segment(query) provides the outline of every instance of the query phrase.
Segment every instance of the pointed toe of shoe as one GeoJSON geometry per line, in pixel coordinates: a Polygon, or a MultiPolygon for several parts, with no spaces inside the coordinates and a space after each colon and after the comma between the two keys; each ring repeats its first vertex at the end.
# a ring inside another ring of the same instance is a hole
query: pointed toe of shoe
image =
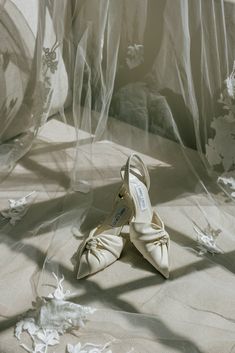
{"type": "MultiPolygon", "coordinates": [[[[88,276],[96,273],[102,270],[110,264],[111,264],[111,258],[110,260],[109,254],[104,254],[107,252],[104,250],[99,251],[99,256],[95,255],[91,252],[89,250],[85,250],[81,256],[80,260],[79,261],[79,266],[77,275],[77,279],[81,279],[88,276]]],[[[112,262],[116,260],[112,259],[112,262]]]]}
{"type": "Polygon", "coordinates": [[[123,238],[105,235],[103,235],[98,238],[103,240],[102,244],[103,248],[95,247],[89,250],[89,246],[85,248],[79,257],[78,260],[79,265],[77,275],[77,279],[80,279],[96,273],[104,269],[116,261],[120,256],[125,242],[123,238]]]}
{"type": "Polygon", "coordinates": [[[147,254],[149,255],[144,256],[153,266],[153,267],[167,279],[169,278],[169,273],[170,275],[169,269],[169,265],[168,261],[162,261],[162,259],[158,256],[151,254],[147,254]]]}
{"type": "Polygon", "coordinates": [[[90,253],[86,251],[81,257],[79,266],[77,274],[77,279],[81,279],[88,276],[96,273],[104,269],[110,265],[117,260],[117,257],[116,257],[112,254],[104,250],[99,253],[100,259],[99,259],[91,253],[90,253]]]}
{"type": "Polygon", "coordinates": [[[91,274],[90,268],[89,264],[87,260],[86,254],[84,254],[86,253],[82,254],[81,258],[80,258],[78,270],[77,275],[77,279],[81,279],[85,277],[86,277],[91,274]]]}
{"type": "Polygon", "coordinates": [[[159,272],[163,275],[166,279],[169,278],[169,237],[166,242],[163,243],[159,242],[148,242],[148,240],[145,240],[145,236],[138,237],[134,236],[136,237],[131,237],[131,241],[147,261],[159,272]]]}
{"type": "Polygon", "coordinates": [[[148,255],[148,260],[167,280],[169,277],[169,258],[168,249],[166,245],[164,246],[165,245],[161,246],[154,247],[153,251],[149,252],[148,255]]]}
{"type": "Polygon", "coordinates": [[[165,267],[167,266],[160,266],[162,267],[158,267],[157,269],[162,275],[164,277],[167,279],[168,279],[170,275],[169,266],[165,267]]]}
{"type": "Polygon", "coordinates": [[[169,270],[168,270],[163,273],[162,274],[166,279],[170,279],[169,278],[170,275],[169,270]]]}

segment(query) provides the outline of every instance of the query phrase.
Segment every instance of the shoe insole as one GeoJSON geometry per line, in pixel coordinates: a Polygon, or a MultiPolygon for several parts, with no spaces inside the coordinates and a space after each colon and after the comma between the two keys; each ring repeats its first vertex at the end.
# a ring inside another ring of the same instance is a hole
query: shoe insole
{"type": "Polygon", "coordinates": [[[151,223],[152,221],[153,213],[147,187],[146,186],[139,178],[130,171],[129,178],[130,191],[135,207],[135,220],[136,222],[147,223],[151,223]]]}
{"type": "Polygon", "coordinates": [[[122,227],[128,223],[132,217],[133,213],[131,206],[130,202],[129,204],[125,199],[120,198],[118,201],[116,201],[111,212],[110,213],[99,228],[97,230],[96,235],[105,231],[109,229],[122,227]]]}

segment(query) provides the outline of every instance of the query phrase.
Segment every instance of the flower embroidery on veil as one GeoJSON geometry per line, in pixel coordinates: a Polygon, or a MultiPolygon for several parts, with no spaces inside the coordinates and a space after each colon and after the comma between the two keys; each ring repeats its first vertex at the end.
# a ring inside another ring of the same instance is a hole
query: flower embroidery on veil
{"type": "Polygon", "coordinates": [[[45,298],[37,298],[34,304],[34,309],[28,311],[24,317],[16,324],[15,333],[15,337],[19,340],[21,340],[21,335],[24,331],[28,333],[32,340],[32,349],[23,343],[19,345],[29,353],[47,353],[49,346],[59,345],[60,340],[60,336],[67,332],[84,326],[87,320],[87,316],[94,313],[96,309],[84,306],[67,301],[66,298],[71,295],[70,291],[64,291],[62,284],[64,277],[60,279],[53,273],[54,278],[56,279],[57,285],[55,291],[51,293],[45,298]]]}
{"type": "Polygon", "coordinates": [[[52,74],[56,74],[55,73],[58,67],[57,52],[59,46],[59,42],[58,44],[57,40],[51,48],[43,48],[42,59],[42,65],[40,74],[40,78],[37,82],[35,91],[36,93],[34,97],[33,102],[32,117],[39,126],[43,125],[46,122],[51,104],[52,97],[54,89],[52,87],[52,74]]]}
{"type": "Polygon", "coordinates": [[[83,345],[80,342],[74,346],[70,344],[67,344],[67,352],[70,353],[112,353],[111,349],[107,350],[110,344],[110,343],[105,344],[104,346],[92,344],[93,343],[87,343],[83,345]]]}
{"type": "MultiPolygon", "coordinates": [[[[96,309],[72,303],[66,300],[72,293],[68,290],[64,290],[62,283],[64,280],[64,276],[60,279],[53,273],[52,273],[57,283],[55,291],[51,293],[45,298],[37,298],[34,304],[34,309],[28,311],[24,317],[16,324],[15,331],[15,336],[19,341],[23,332],[27,332],[32,341],[32,348],[21,342],[20,346],[30,353],[47,353],[49,348],[60,344],[60,336],[67,332],[80,328],[84,326],[88,316],[94,313],[96,309]]],[[[66,347],[66,353],[112,353],[110,346],[115,340],[115,339],[102,345],[88,342],[82,345],[80,341],[75,345],[68,343],[66,347]]],[[[133,348],[128,352],[125,353],[130,353],[135,352],[133,348]]]]}
{"type": "MultiPolygon", "coordinates": [[[[109,342],[102,346],[103,345],[98,345],[90,343],[87,343],[83,345],[82,346],[80,342],[74,346],[70,344],[67,344],[67,353],[112,353],[112,350],[109,349],[111,342],[109,342]]],[[[134,352],[134,349],[133,348],[127,353],[131,353],[134,352]]]]}
{"type": "Polygon", "coordinates": [[[220,235],[221,231],[220,229],[215,230],[212,227],[208,222],[207,228],[202,229],[198,226],[195,224],[193,227],[197,235],[197,241],[198,245],[199,255],[203,255],[207,253],[207,252],[213,254],[211,255],[223,253],[221,249],[217,246],[216,241],[217,237],[220,235]]]}
{"type": "Polygon", "coordinates": [[[206,147],[206,155],[209,162],[212,166],[218,165],[222,165],[225,171],[227,172],[235,168],[235,105],[235,61],[234,64],[233,69],[229,77],[225,80],[226,86],[223,92],[220,97],[219,101],[223,106],[223,108],[226,112],[226,114],[213,119],[211,126],[215,131],[215,135],[214,138],[210,138],[206,147]]]}
{"type": "Polygon", "coordinates": [[[127,53],[126,62],[129,69],[133,69],[137,67],[144,62],[144,49],[143,45],[137,44],[132,45],[128,46],[127,53]]]}
{"type": "Polygon", "coordinates": [[[229,187],[231,191],[231,195],[234,199],[235,197],[235,172],[232,171],[232,172],[225,173],[221,175],[218,179],[218,182],[224,184],[224,185],[229,187]]]}
{"type": "Polygon", "coordinates": [[[14,199],[10,199],[8,200],[9,204],[9,206],[8,210],[2,211],[1,214],[5,219],[9,220],[9,223],[14,226],[16,223],[16,222],[20,221],[27,212],[30,205],[29,200],[30,197],[35,194],[35,190],[27,195],[16,200],[14,199]]]}
{"type": "Polygon", "coordinates": [[[215,135],[213,139],[211,137],[208,141],[208,143],[206,146],[206,155],[209,162],[211,166],[221,165],[223,166],[224,172],[217,180],[218,183],[223,185],[227,191],[231,198],[235,198],[235,60],[234,62],[233,69],[230,75],[225,81],[226,86],[224,90],[219,99],[219,103],[223,104],[223,108],[226,112],[226,114],[213,119],[211,126],[215,131],[215,135]]]}

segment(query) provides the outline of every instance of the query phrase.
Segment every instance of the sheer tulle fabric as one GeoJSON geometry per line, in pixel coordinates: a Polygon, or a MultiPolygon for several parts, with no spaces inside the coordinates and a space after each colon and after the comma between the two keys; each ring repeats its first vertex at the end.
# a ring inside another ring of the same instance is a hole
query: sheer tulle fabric
{"type": "MultiPolygon", "coordinates": [[[[13,320],[29,309],[35,298],[47,296],[53,283],[53,272],[60,278],[65,277],[65,285],[73,294],[69,300],[99,309],[79,333],[82,344],[89,342],[102,345],[111,341],[112,352],[212,352],[232,352],[234,348],[234,295],[235,163],[235,37],[235,3],[231,0],[100,0],[46,1],[32,0],[28,3],[15,0],[0,0],[0,172],[1,212],[0,227],[1,253],[0,262],[1,294],[0,303],[1,325],[8,331],[13,320]],[[151,184],[149,193],[152,205],[159,213],[171,238],[170,279],[165,281],[130,244],[127,228],[126,241],[121,258],[103,271],[83,280],[76,280],[78,262],[77,251],[85,236],[107,216],[121,183],[120,170],[132,152],[138,153],[147,165],[150,175],[151,184]]],[[[2,337],[0,347],[4,353],[16,351],[14,340],[2,337]]],[[[70,343],[78,343],[73,336],[70,343]]]]}

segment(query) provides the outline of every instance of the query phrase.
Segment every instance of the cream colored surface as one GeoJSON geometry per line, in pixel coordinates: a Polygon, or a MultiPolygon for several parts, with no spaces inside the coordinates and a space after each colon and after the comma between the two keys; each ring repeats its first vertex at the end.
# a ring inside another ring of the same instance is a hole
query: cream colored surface
{"type": "MultiPolygon", "coordinates": [[[[72,301],[94,307],[99,309],[88,324],[74,336],[67,334],[61,340],[60,348],[55,349],[57,353],[64,352],[66,342],[106,341],[112,336],[120,342],[112,348],[114,353],[125,353],[130,346],[134,347],[134,352],[153,352],[170,353],[181,352],[222,353],[233,352],[235,341],[235,276],[234,205],[224,203],[217,208],[206,195],[191,170],[181,167],[186,166],[181,149],[177,144],[155,136],[149,138],[150,145],[141,153],[136,145],[138,151],[150,170],[151,183],[150,196],[152,205],[156,208],[162,218],[171,237],[170,257],[171,261],[170,277],[167,281],[144,259],[128,240],[120,259],[104,270],[83,280],[77,280],[71,260],[82,240],[74,237],[71,230],[76,225],[83,234],[95,226],[108,211],[120,184],[119,170],[126,160],[127,156],[134,151],[118,143],[117,138],[121,136],[124,142],[129,129],[134,129],[135,136],[144,139],[143,131],[111,119],[107,135],[114,141],[103,140],[93,146],[94,152],[93,159],[84,158],[80,168],[87,171],[93,165],[93,172],[91,178],[93,193],[93,201],[89,195],[71,191],[69,173],[72,163],[74,139],[74,129],[55,120],[48,122],[42,130],[32,149],[18,164],[13,172],[1,185],[1,210],[6,209],[8,205],[8,199],[21,197],[34,190],[38,193],[27,213],[15,227],[1,222],[0,271],[0,312],[1,316],[0,353],[20,353],[24,351],[13,336],[15,322],[19,320],[18,315],[23,313],[31,307],[36,295],[45,295],[52,291],[50,286],[53,282],[52,271],[65,276],[65,288],[70,289],[73,294],[72,301]],[[195,223],[202,228],[206,226],[208,221],[212,227],[223,230],[217,241],[224,254],[199,256],[193,227],[195,223]]],[[[198,167],[197,172],[206,183],[206,176],[202,173],[196,152],[188,150],[185,152],[198,167]]],[[[81,131],[80,138],[81,158],[88,153],[87,134],[81,131]]],[[[222,196],[214,194],[219,204],[222,196]]]]}

